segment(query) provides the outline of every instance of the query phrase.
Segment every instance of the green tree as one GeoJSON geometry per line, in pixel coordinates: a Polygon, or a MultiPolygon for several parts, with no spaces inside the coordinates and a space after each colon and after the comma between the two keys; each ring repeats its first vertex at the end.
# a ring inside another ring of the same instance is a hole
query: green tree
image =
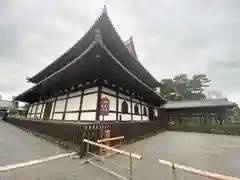
{"type": "Polygon", "coordinates": [[[203,74],[196,74],[191,78],[187,78],[189,77],[185,74],[181,74],[176,76],[172,79],[163,79],[162,82],[161,91],[163,96],[169,100],[191,100],[195,99],[197,100],[206,98],[203,92],[204,92],[204,88],[208,87],[209,85],[210,80],[208,79],[207,75],[203,74]]]}

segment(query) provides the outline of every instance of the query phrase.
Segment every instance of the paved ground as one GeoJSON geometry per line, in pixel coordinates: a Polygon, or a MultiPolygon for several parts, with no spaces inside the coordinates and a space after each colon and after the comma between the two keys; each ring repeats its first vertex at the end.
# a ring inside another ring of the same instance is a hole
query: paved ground
{"type": "MultiPolygon", "coordinates": [[[[214,135],[193,133],[175,132],[164,132],[155,136],[124,147],[122,148],[129,151],[137,153],[144,156],[144,160],[134,160],[134,169],[133,174],[135,180],[190,180],[205,179],[200,177],[179,171],[174,172],[169,168],[157,163],[157,158],[174,161],[174,162],[218,173],[240,177],[240,173],[239,169],[240,165],[240,136],[234,136],[214,135]]],[[[8,172],[0,173],[0,180],[15,180],[19,179],[28,180],[38,179],[70,180],[116,180],[116,178],[109,175],[89,164],[82,164],[81,160],[75,159],[66,158],[18,169],[8,172]]],[[[27,133],[10,125],[0,121],[0,152],[2,152],[0,156],[0,166],[3,165],[49,156],[65,152],[57,147],[33,136],[31,136],[27,133]]],[[[114,170],[124,175],[127,175],[128,158],[117,155],[110,158],[111,162],[108,159],[104,164],[114,170]]]]}
{"type": "Polygon", "coordinates": [[[60,149],[56,146],[52,144],[51,144],[44,140],[36,137],[14,126],[5,122],[0,120],[0,166],[2,166],[10,164],[14,164],[27,161],[41,158],[51,156],[62,153],[66,153],[66,151],[60,149]]]}

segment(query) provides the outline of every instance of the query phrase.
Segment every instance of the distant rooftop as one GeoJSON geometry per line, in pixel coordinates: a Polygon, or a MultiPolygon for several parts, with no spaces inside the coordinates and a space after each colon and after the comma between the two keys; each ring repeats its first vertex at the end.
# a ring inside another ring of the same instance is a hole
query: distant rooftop
{"type": "Polygon", "coordinates": [[[11,109],[15,107],[15,105],[13,101],[1,100],[0,101],[0,110],[5,109],[11,109]]]}
{"type": "Polygon", "coordinates": [[[188,108],[207,107],[215,107],[224,106],[224,107],[228,106],[232,106],[236,105],[234,103],[229,101],[226,99],[207,99],[203,100],[194,100],[176,101],[170,101],[167,103],[161,106],[161,108],[167,109],[171,109],[188,108]]]}

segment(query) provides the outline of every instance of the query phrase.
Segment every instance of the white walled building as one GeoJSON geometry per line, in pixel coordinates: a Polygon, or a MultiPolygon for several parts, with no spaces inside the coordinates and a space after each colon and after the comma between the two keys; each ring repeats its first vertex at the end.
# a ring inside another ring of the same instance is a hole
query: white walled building
{"type": "Polygon", "coordinates": [[[96,121],[101,120],[100,113],[100,99],[107,96],[110,101],[110,110],[109,115],[104,117],[104,121],[142,121],[155,120],[159,115],[159,111],[154,107],[158,107],[167,101],[153,90],[159,86],[159,82],[143,67],[137,59],[136,52],[134,47],[132,38],[129,39],[126,46],[119,36],[112,24],[107,14],[106,7],[103,12],[92,27],[89,30],[73,47],[48,66],[32,77],[28,80],[36,85],[16,97],[16,100],[22,101],[30,103],[27,118],[34,119],[54,120],[77,121],[96,121]]]}

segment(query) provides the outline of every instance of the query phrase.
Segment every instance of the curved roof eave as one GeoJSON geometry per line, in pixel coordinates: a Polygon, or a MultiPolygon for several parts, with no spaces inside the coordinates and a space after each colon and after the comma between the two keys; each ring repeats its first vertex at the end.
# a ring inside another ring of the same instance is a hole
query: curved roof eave
{"type": "Polygon", "coordinates": [[[153,93],[161,99],[162,101],[167,102],[167,99],[166,99],[157,93],[146,84],[143,82],[131,72],[120,63],[122,62],[119,62],[117,58],[113,55],[103,43],[100,43],[100,44],[105,51],[110,55],[108,56],[111,56],[116,63],[126,72],[141,84],[151,92],[153,93]]]}
{"type": "Polygon", "coordinates": [[[68,64],[52,74],[36,84],[36,85],[30,88],[14,98],[14,100],[19,100],[19,98],[30,91],[32,91],[42,84],[43,83],[48,80],[55,76],[57,74],[63,71],[75,63],[85,55],[96,45],[96,41],[94,40],[88,47],[81,55],[77,57],[72,61],[68,64]]]}
{"type": "MultiPolygon", "coordinates": [[[[104,9],[100,16],[99,17],[80,40],[72,47],[61,56],[46,67],[35,75],[30,78],[27,80],[33,83],[37,83],[41,81],[42,79],[51,75],[53,70],[54,71],[59,69],[72,61],[66,57],[70,55],[69,54],[73,53],[73,56],[78,57],[77,53],[81,53],[81,51],[83,48],[87,43],[87,40],[91,42],[94,37],[92,36],[94,29],[98,29],[98,25],[99,27],[103,21],[107,22],[110,26],[107,27],[110,27],[113,31],[113,35],[114,33],[116,37],[118,42],[117,42],[121,49],[123,49],[125,54],[128,54],[128,57],[133,60],[130,61],[135,65],[132,66],[139,66],[140,70],[134,70],[136,71],[134,74],[138,71],[138,75],[140,71],[144,71],[145,75],[144,75],[146,79],[148,79],[149,84],[152,88],[153,86],[157,87],[159,82],[148,72],[145,68],[128,50],[124,43],[121,39],[118,33],[112,23],[108,15],[107,14],[106,8],[104,8],[104,9]],[[81,48],[81,50],[77,51],[76,48],[80,46],[78,45],[83,45],[79,48],[81,48]],[[57,65],[56,67],[57,63],[61,62],[64,61],[62,64],[58,64],[58,67],[57,65]]],[[[105,28],[105,26],[102,27],[105,28]]]]}

